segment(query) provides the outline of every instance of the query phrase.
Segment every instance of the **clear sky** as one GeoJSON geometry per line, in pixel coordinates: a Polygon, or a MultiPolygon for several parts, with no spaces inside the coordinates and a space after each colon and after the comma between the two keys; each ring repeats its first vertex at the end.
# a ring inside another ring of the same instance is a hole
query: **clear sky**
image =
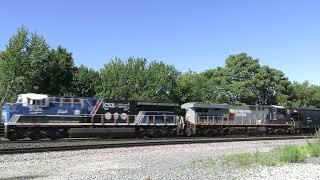
{"type": "Polygon", "coordinates": [[[68,0],[2,0],[0,4],[0,49],[3,50],[9,38],[16,32],[17,28],[23,25],[31,31],[36,32],[44,36],[51,47],[55,47],[60,44],[73,53],[76,65],[84,64],[95,69],[100,68],[113,57],[119,57],[125,59],[131,56],[138,57],[145,57],[149,60],[162,60],[169,64],[173,64],[179,71],[186,71],[190,69],[198,72],[218,66],[223,66],[227,56],[234,53],[245,52],[254,57],[259,58],[261,63],[282,70],[292,80],[300,81],[307,80],[320,86],[320,1],[302,0],[298,1],[292,0],[112,0],[90,0],[84,1],[68,0]]]}

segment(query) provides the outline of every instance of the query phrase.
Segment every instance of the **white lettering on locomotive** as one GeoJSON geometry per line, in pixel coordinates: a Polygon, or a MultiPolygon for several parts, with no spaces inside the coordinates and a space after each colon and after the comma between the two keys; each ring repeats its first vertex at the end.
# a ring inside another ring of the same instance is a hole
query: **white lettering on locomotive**
{"type": "Polygon", "coordinates": [[[104,103],[104,104],[103,108],[107,110],[107,109],[111,108],[115,108],[116,107],[115,103],[104,103]]]}
{"type": "Polygon", "coordinates": [[[236,109],[231,109],[228,111],[238,117],[245,117],[248,115],[246,114],[250,114],[253,112],[250,110],[236,109]]]}
{"type": "Polygon", "coordinates": [[[106,102],[108,103],[104,103],[103,107],[106,111],[107,110],[114,108],[118,108],[126,110],[125,111],[129,110],[129,104],[130,106],[129,102],[128,104],[119,103],[119,104],[114,103],[110,103],[106,102]]]}

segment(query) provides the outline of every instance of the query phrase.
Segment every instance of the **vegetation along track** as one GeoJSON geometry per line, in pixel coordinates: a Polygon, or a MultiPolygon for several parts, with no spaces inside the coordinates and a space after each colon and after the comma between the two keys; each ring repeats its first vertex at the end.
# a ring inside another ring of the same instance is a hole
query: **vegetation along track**
{"type": "MultiPolygon", "coordinates": [[[[265,137],[238,137],[216,138],[182,138],[160,139],[136,139],[124,140],[120,139],[116,140],[97,140],[99,141],[94,140],[90,141],[86,140],[80,141],[73,141],[77,143],[72,144],[70,141],[66,141],[59,144],[50,143],[48,144],[38,142],[30,143],[28,144],[32,146],[25,146],[27,143],[20,144],[22,146],[10,147],[5,147],[5,145],[10,145],[10,142],[0,143],[0,154],[10,154],[27,153],[44,152],[57,151],[78,150],[91,149],[112,148],[123,147],[146,146],[168,145],[185,144],[207,143],[224,142],[247,141],[272,140],[298,139],[313,138],[313,136],[267,136],[265,137]]],[[[12,144],[17,145],[19,143],[16,142],[12,144]]]]}

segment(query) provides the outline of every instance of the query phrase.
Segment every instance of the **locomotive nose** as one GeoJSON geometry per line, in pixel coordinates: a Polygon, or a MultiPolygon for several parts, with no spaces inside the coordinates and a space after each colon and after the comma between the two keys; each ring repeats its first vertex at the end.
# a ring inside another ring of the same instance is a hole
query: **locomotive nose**
{"type": "Polygon", "coordinates": [[[2,108],[2,115],[1,119],[2,123],[6,123],[9,122],[9,116],[11,109],[11,105],[9,104],[4,104],[2,108]]]}
{"type": "Polygon", "coordinates": [[[21,109],[20,104],[14,103],[7,103],[2,106],[2,115],[1,119],[2,123],[10,123],[10,121],[13,115],[17,113],[20,113],[21,111],[21,109]]]}

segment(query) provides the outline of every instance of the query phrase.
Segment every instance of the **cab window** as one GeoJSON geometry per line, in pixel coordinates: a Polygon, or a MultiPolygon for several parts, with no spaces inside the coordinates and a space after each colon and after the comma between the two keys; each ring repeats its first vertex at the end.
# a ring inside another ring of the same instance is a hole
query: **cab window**
{"type": "Polygon", "coordinates": [[[28,104],[31,105],[40,106],[44,106],[46,104],[46,100],[44,99],[39,100],[31,99],[28,98],[28,104]]]}
{"type": "Polygon", "coordinates": [[[276,117],[276,119],[281,119],[286,118],[288,114],[287,115],[287,110],[285,109],[275,109],[276,117]]]}
{"type": "Polygon", "coordinates": [[[17,101],[17,103],[23,103],[23,98],[19,98],[17,101]]]}

